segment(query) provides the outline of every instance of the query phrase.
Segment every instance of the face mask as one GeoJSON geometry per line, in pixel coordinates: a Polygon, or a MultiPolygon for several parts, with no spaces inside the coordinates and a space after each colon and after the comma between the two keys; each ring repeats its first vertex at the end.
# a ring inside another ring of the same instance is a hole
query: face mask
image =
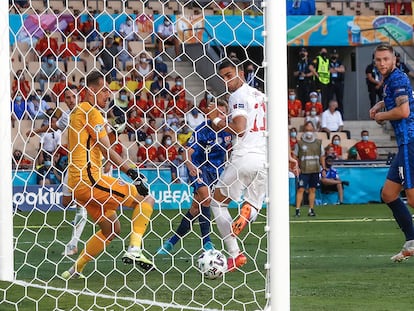
{"type": "Polygon", "coordinates": [[[172,144],[172,140],[168,139],[165,141],[165,142],[167,146],[170,146],[172,144]]]}
{"type": "Polygon", "coordinates": [[[340,141],[339,140],[335,140],[332,142],[336,145],[339,145],[340,143],[340,141]]]}
{"type": "Polygon", "coordinates": [[[305,53],[301,53],[299,54],[301,58],[304,58],[305,57],[305,53]]]}
{"type": "Polygon", "coordinates": [[[305,132],[305,137],[308,139],[312,139],[313,137],[313,132],[305,132]]]}
{"type": "Polygon", "coordinates": [[[333,61],[336,61],[337,58],[335,57],[331,57],[332,62],[333,61]]]}
{"type": "Polygon", "coordinates": [[[168,21],[164,21],[164,25],[167,26],[168,26],[172,23],[168,21]]]}
{"type": "Polygon", "coordinates": [[[151,145],[152,143],[152,139],[146,139],[145,142],[146,144],[151,145]]]}
{"type": "Polygon", "coordinates": [[[181,81],[177,81],[176,84],[178,86],[182,86],[182,82],[181,81]]]}
{"type": "Polygon", "coordinates": [[[290,136],[293,138],[295,138],[297,135],[297,133],[295,132],[290,132],[290,136]]]}
{"type": "Polygon", "coordinates": [[[289,100],[294,101],[296,97],[295,95],[289,95],[289,100]]]}
{"type": "Polygon", "coordinates": [[[47,61],[49,65],[53,65],[54,64],[54,60],[52,59],[47,59],[47,61]]]}
{"type": "Polygon", "coordinates": [[[177,155],[176,158],[180,160],[182,160],[182,155],[177,155]]]}
{"type": "Polygon", "coordinates": [[[16,96],[16,99],[14,99],[18,102],[20,102],[22,100],[22,96],[16,96]]]}
{"type": "Polygon", "coordinates": [[[211,100],[213,96],[211,94],[207,94],[207,99],[210,100],[211,100]]]}
{"type": "Polygon", "coordinates": [[[51,161],[44,161],[44,165],[47,166],[51,166],[51,161]]]}
{"type": "Polygon", "coordinates": [[[326,58],[327,57],[327,53],[324,52],[320,54],[323,58],[326,58]]]}
{"type": "Polygon", "coordinates": [[[121,95],[120,98],[122,101],[127,101],[127,95],[121,95]]]}
{"type": "Polygon", "coordinates": [[[317,102],[317,98],[311,98],[311,101],[312,103],[316,103],[317,102]]]}
{"type": "Polygon", "coordinates": [[[127,21],[127,25],[130,26],[132,25],[132,22],[131,21],[127,21]]]}
{"type": "Polygon", "coordinates": [[[174,131],[177,131],[178,129],[179,128],[175,125],[171,125],[171,129],[174,131]]]}
{"type": "Polygon", "coordinates": [[[312,111],[310,112],[311,116],[316,116],[316,111],[312,111]]]}
{"type": "Polygon", "coordinates": [[[80,86],[85,86],[85,83],[84,82],[80,82],[80,86]]]}
{"type": "Polygon", "coordinates": [[[142,62],[146,62],[148,60],[145,58],[140,58],[141,63],[142,62]]]}
{"type": "Polygon", "coordinates": [[[364,141],[368,141],[369,136],[362,136],[362,140],[364,141]]]}

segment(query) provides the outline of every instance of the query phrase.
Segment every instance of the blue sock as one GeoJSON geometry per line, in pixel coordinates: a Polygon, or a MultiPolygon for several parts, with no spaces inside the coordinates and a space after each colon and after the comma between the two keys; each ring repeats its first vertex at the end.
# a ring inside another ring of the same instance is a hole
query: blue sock
{"type": "Polygon", "coordinates": [[[176,231],[176,234],[169,239],[169,242],[175,245],[178,241],[182,237],[190,230],[191,224],[192,221],[194,217],[191,215],[189,211],[187,211],[187,212],[184,217],[183,217],[179,226],[176,231]]]}
{"type": "Polygon", "coordinates": [[[414,229],[413,225],[412,216],[407,207],[401,199],[402,198],[399,198],[387,204],[392,211],[395,219],[405,236],[407,242],[409,240],[414,240],[414,229]]]}
{"type": "Polygon", "coordinates": [[[201,235],[203,239],[203,245],[207,243],[207,242],[211,242],[210,236],[211,228],[210,217],[211,219],[210,207],[201,206],[201,212],[199,216],[199,223],[200,227],[201,235]]]}

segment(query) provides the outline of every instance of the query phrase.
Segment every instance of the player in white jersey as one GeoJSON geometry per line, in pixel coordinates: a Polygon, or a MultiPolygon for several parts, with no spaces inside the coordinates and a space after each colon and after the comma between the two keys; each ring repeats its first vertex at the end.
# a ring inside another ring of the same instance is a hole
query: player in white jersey
{"type": "Polygon", "coordinates": [[[266,118],[265,95],[245,82],[243,68],[238,60],[224,60],[219,67],[219,74],[225,82],[227,90],[231,93],[229,100],[230,115],[227,121],[222,120],[213,112],[209,116],[216,130],[225,129],[233,134],[233,145],[231,157],[216,185],[211,206],[219,232],[224,241],[227,250],[229,254],[228,263],[228,271],[233,271],[246,263],[247,259],[238,246],[237,237],[244,228],[251,222],[255,220],[263,204],[266,193],[267,172],[266,165],[267,140],[266,135],[266,118]],[[228,210],[228,203],[232,200],[239,203],[242,199],[239,216],[234,222],[228,210]]]}
{"type": "MultiPolygon", "coordinates": [[[[71,190],[67,186],[68,178],[66,169],[63,176],[62,189],[62,204],[65,208],[70,206],[76,208],[76,213],[73,221],[72,222],[73,226],[72,237],[62,253],[62,255],[71,256],[77,254],[78,250],[78,243],[87,221],[87,212],[85,208],[77,204],[73,199],[71,190]]],[[[67,87],[64,92],[64,101],[69,110],[64,111],[57,121],[55,130],[59,129],[63,131],[67,129],[69,122],[70,113],[77,103],[77,95],[78,91],[76,86],[67,87]]],[[[47,132],[49,129],[49,125],[45,125],[33,131],[28,131],[27,136],[47,132]]]]}

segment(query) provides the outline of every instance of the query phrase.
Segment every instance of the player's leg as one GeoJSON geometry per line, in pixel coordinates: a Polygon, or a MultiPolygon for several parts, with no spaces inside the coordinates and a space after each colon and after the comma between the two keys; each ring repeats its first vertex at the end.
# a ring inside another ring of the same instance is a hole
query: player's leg
{"type": "Polygon", "coordinates": [[[63,183],[62,194],[63,192],[62,201],[62,205],[66,208],[72,204],[76,209],[76,213],[73,221],[72,222],[73,227],[71,240],[69,242],[66,246],[64,252],[63,250],[62,255],[70,256],[78,253],[78,243],[79,241],[87,221],[87,212],[85,208],[76,203],[76,201],[74,200],[71,192],[67,185],[68,183],[68,177],[66,172],[63,178],[63,183]]]}
{"type": "MultiPolygon", "coordinates": [[[[214,245],[211,240],[210,236],[211,230],[211,214],[210,210],[211,198],[210,188],[208,186],[204,186],[199,189],[197,198],[199,203],[200,208],[199,210],[198,217],[200,229],[201,236],[203,241],[203,250],[209,250],[214,249],[214,245]]],[[[217,178],[216,174],[214,174],[213,179],[209,179],[209,184],[213,183],[217,178]]]]}
{"type": "Polygon", "coordinates": [[[406,191],[407,197],[410,196],[409,203],[414,201],[412,197],[413,194],[411,181],[414,176],[414,163],[412,164],[402,156],[408,153],[408,159],[411,159],[414,155],[414,144],[409,144],[411,145],[399,147],[404,149],[399,151],[391,164],[381,195],[383,200],[391,210],[395,219],[405,236],[405,243],[401,251],[392,257],[391,260],[397,262],[407,259],[409,257],[414,255],[414,230],[412,216],[404,202],[399,198],[403,183],[407,189],[406,191]],[[401,175],[406,178],[402,180],[401,175]]]}

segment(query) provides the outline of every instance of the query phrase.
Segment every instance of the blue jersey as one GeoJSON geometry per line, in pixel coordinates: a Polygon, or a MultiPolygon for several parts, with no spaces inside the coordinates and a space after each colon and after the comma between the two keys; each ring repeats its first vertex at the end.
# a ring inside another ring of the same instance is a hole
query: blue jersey
{"type": "Polygon", "coordinates": [[[211,122],[210,119],[207,123],[203,123],[197,127],[186,145],[194,150],[191,159],[193,164],[200,169],[206,169],[210,171],[221,172],[224,166],[226,159],[227,151],[231,143],[232,138],[231,134],[224,131],[216,132],[211,128],[211,122]]]}
{"type": "Polygon", "coordinates": [[[407,75],[397,68],[398,69],[393,70],[390,75],[385,78],[384,83],[384,89],[383,94],[386,110],[390,110],[396,107],[396,103],[395,102],[396,98],[402,95],[407,95],[409,100],[410,112],[408,118],[398,120],[394,120],[390,121],[394,129],[398,146],[404,145],[414,141],[414,100],[413,93],[409,78],[408,79],[407,75]]]}

